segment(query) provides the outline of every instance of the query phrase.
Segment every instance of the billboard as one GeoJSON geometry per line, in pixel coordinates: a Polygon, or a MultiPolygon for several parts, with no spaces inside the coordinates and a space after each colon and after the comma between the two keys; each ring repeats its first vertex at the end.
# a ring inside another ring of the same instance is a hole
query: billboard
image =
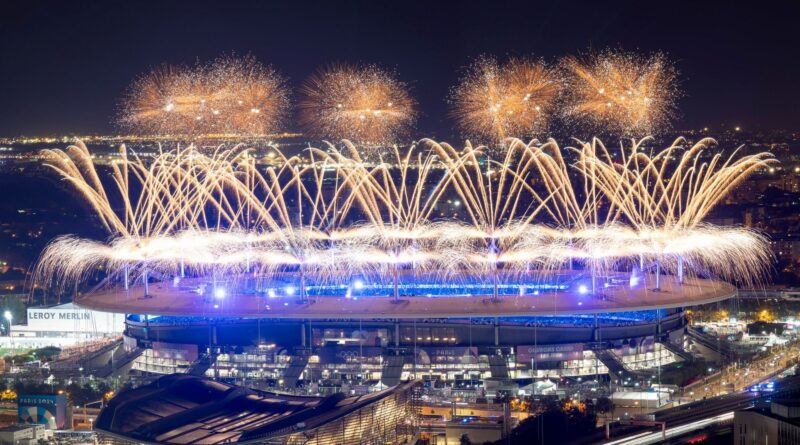
{"type": "Polygon", "coordinates": [[[583,358],[583,344],[564,344],[562,345],[525,345],[516,347],[516,362],[519,364],[531,363],[531,359],[537,362],[551,362],[560,361],[579,360],[583,358]]]}
{"type": "Polygon", "coordinates": [[[152,342],[152,349],[154,357],[164,359],[183,360],[191,362],[198,360],[198,344],[184,344],[161,342],[152,342]]]}
{"type": "Polygon", "coordinates": [[[66,395],[62,394],[54,395],[20,395],[18,399],[18,419],[20,423],[35,424],[44,424],[46,429],[56,430],[65,428],[66,416],[66,395]]]}
{"type": "Polygon", "coordinates": [[[477,347],[423,347],[417,349],[417,359],[419,364],[425,365],[462,364],[473,364],[477,363],[478,353],[477,347]]]}
{"type": "Polygon", "coordinates": [[[341,347],[327,347],[319,349],[317,352],[321,362],[327,364],[345,364],[365,362],[373,362],[380,358],[382,353],[382,348],[378,347],[343,346],[341,347]]]}
{"type": "Polygon", "coordinates": [[[68,332],[91,333],[121,333],[124,329],[124,315],[120,314],[100,312],[81,308],[71,303],[50,307],[32,307],[27,309],[27,321],[29,329],[44,332],[68,332]]]}

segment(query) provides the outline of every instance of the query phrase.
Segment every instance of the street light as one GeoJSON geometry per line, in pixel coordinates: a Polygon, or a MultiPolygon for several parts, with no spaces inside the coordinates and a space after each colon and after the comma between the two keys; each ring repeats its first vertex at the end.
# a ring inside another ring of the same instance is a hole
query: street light
{"type": "Polygon", "coordinates": [[[8,326],[8,331],[10,342],[10,347],[13,351],[13,347],[12,326],[12,321],[13,317],[12,313],[8,310],[7,309],[4,313],[4,318],[8,321],[9,327],[8,326]]]}

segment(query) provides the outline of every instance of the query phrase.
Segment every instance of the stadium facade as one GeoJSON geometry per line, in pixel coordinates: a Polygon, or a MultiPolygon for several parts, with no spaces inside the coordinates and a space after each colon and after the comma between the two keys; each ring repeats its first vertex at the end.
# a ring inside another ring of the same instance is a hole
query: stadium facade
{"type": "Polygon", "coordinates": [[[687,323],[684,308],[677,304],[699,304],[730,298],[736,290],[723,282],[695,279],[682,283],[661,276],[661,290],[647,288],[653,277],[644,277],[640,287],[610,283],[601,297],[581,295],[582,274],[575,272],[572,280],[562,281],[552,298],[534,291],[493,301],[492,296],[443,294],[435,296],[405,296],[398,302],[390,296],[322,296],[305,302],[294,296],[273,296],[231,290],[222,298],[204,298],[197,293],[198,286],[213,284],[192,280],[152,286],[146,298],[141,287],[89,293],[76,301],[85,306],[126,312],[124,346],[132,359],[126,371],[144,375],[186,373],[254,387],[317,394],[341,392],[364,394],[414,379],[422,379],[432,388],[449,388],[469,400],[495,396],[500,390],[515,394],[537,392],[534,381],[589,378],[623,384],[660,366],[692,358],[683,348],[683,330],[687,323]],[[344,307],[364,304],[365,310],[354,314],[344,307]],[[382,318],[370,313],[386,308],[382,318]],[[136,309],[145,309],[149,314],[131,314],[136,309]],[[473,314],[469,305],[478,305],[473,314]],[[344,314],[329,310],[338,307],[344,314]]]}

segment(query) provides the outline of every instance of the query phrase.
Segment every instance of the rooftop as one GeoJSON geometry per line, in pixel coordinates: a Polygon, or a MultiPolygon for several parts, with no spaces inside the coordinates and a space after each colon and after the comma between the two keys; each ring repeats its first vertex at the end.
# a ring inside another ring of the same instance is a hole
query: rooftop
{"type": "Polygon", "coordinates": [[[97,431],[114,436],[146,443],[175,444],[194,444],[237,443],[276,437],[313,429],[406,388],[414,383],[401,384],[382,391],[361,396],[349,397],[341,393],[325,397],[292,396],[248,389],[188,375],[175,374],[161,378],[150,384],[118,394],[100,414],[95,425],[97,431]]]}

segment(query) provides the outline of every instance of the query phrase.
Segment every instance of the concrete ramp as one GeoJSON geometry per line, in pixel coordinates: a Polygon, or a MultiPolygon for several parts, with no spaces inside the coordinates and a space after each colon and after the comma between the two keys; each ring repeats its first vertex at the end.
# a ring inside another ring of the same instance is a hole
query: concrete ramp
{"type": "Polygon", "coordinates": [[[400,383],[402,373],[405,362],[405,357],[400,355],[384,356],[384,366],[382,370],[381,379],[382,384],[388,387],[390,387],[400,383]]]}
{"type": "Polygon", "coordinates": [[[692,354],[685,350],[681,347],[667,340],[659,342],[663,347],[682,359],[687,362],[692,362],[696,359],[692,354]]]}
{"type": "Polygon", "coordinates": [[[143,354],[144,349],[136,347],[132,350],[126,351],[124,347],[117,348],[117,354],[115,354],[111,363],[101,371],[100,371],[95,375],[102,378],[106,378],[114,376],[122,376],[127,375],[136,359],[143,354]]]}
{"type": "Polygon", "coordinates": [[[200,377],[204,377],[207,370],[216,363],[217,355],[215,354],[204,354],[189,367],[186,373],[195,376],[200,377]]]}
{"type": "Polygon", "coordinates": [[[729,347],[728,343],[713,335],[708,334],[700,330],[690,326],[686,331],[687,336],[698,345],[716,355],[721,361],[730,361],[734,356],[734,351],[729,347]]]}
{"type": "Polygon", "coordinates": [[[293,356],[290,360],[289,366],[286,369],[283,376],[285,386],[290,387],[294,387],[300,378],[308,363],[309,359],[308,355],[302,355],[300,356],[293,356]]]}

